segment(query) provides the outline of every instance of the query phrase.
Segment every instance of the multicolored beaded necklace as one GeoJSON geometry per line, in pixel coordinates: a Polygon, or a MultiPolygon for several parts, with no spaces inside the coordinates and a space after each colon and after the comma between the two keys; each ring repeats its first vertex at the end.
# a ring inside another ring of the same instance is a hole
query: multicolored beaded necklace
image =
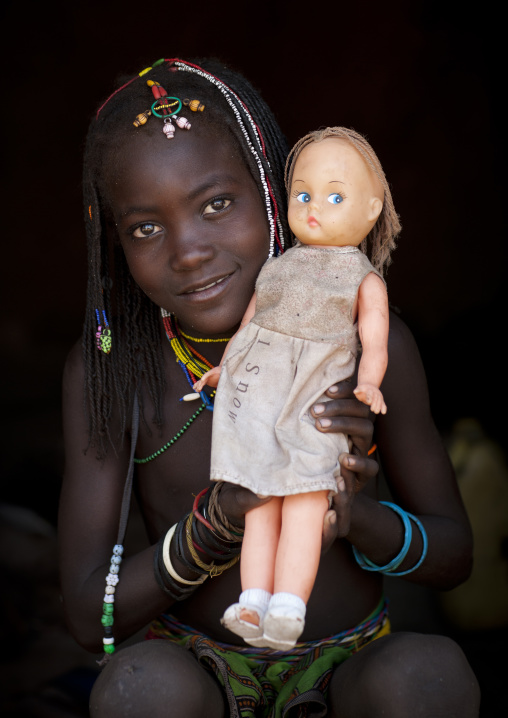
{"type": "MultiPolygon", "coordinates": [[[[180,330],[175,316],[161,308],[161,314],[166,335],[177,361],[183,372],[191,388],[209,369],[213,368],[211,363],[189,344],[187,339],[198,342],[226,342],[230,339],[198,339],[185,334],[180,330]]],[[[145,464],[155,459],[167,450],[178,440],[205,409],[213,410],[213,400],[216,393],[214,389],[209,395],[203,391],[199,394],[194,393],[186,395],[182,400],[192,400],[201,396],[203,403],[192,415],[175,435],[159,449],[147,457],[141,459],[135,458],[134,462],[138,464],[145,464]]]]}

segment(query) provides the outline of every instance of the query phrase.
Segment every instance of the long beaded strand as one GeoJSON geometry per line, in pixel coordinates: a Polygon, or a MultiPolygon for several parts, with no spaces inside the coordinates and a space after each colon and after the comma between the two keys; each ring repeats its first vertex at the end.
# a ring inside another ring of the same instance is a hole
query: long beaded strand
{"type": "MultiPolygon", "coordinates": [[[[161,309],[162,320],[169,343],[174,352],[177,362],[183,371],[191,388],[198,379],[212,367],[211,363],[196,350],[188,344],[177,324],[175,317],[165,310],[161,309]]],[[[147,457],[140,459],[135,457],[134,462],[138,464],[145,464],[155,459],[167,450],[178,440],[205,409],[213,410],[213,399],[216,393],[214,389],[209,396],[201,391],[202,404],[174,436],[160,448],[147,457]]],[[[228,341],[227,338],[214,341],[228,341]]]]}

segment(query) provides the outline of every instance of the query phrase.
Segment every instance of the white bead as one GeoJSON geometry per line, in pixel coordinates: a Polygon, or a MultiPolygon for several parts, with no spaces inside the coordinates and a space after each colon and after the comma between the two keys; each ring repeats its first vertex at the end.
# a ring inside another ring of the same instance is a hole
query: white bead
{"type": "Polygon", "coordinates": [[[107,645],[114,644],[114,638],[103,638],[103,645],[107,645]]]}
{"type": "Polygon", "coordinates": [[[117,564],[119,565],[122,561],[122,560],[121,556],[117,555],[114,554],[111,558],[111,563],[113,564],[117,564]]]}
{"type": "Polygon", "coordinates": [[[106,578],[106,583],[111,586],[116,586],[119,582],[119,576],[114,574],[109,573],[106,578]]]}
{"type": "Polygon", "coordinates": [[[187,402],[195,400],[200,398],[200,394],[198,393],[191,393],[184,395],[182,398],[183,401],[187,402]]]}
{"type": "Polygon", "coordinates": [[[119,566],[115,564],[111,564],[110,567],[110,573],[113,574],[118,574],[119,572],[119,566]]]}
{"type": "Polygon", "coordinates": [[[122,545],[116,544],[113,549],[113,554],[118,555],[122,555],[124,550],[124,549],[122,545]]]}
{"type": "Polygon", "coordinates": [[[106,592],[106,594],[114,594],[116,589],[115,588],[114,586],[108,585],[105,590],[106,592]]]}
{"type": "Polygon", "coordinates": [[[105,594],[103,600],[106,603],[114,603],[115,598],[114,595],[105,594]]]}

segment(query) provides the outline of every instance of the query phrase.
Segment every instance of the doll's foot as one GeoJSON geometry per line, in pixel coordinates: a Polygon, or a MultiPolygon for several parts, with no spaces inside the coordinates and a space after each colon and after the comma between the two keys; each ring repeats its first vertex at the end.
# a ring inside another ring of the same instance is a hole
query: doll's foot
{"type": "Polygon", "coordinates": [[[265,617],[263,636],[264,645],[275,650],[280,650],[287,651],[294,647],[297,641],[304,629],[305,622],[303,616],[293,608],[285,610],[281,607],[269,611],[265,617]]]}
{"type": "Polygon", "coordinates": [[[266,646],[276,650],[289,650],[293,648],[304,629],[306,608],[304,601],[292,594],[278,593],[273,596],[263,622],[263,639],[266,646]]]}
{"type": "Polygon", "coordinates": [[[263,637],[263,617],[256,608],[237,603],[230,606],[225,612],[221,622],[224,627],[245,639],[245,640],[263,637]]]}

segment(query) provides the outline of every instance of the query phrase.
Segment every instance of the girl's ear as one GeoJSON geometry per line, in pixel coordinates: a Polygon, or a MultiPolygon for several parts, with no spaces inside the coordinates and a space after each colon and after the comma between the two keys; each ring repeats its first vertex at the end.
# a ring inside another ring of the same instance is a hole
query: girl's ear
{"type": "Polygon", "coordinates": [[[378,197],[372,197],[369,202],[369,209],[368,220],[374,222],[376,221],[380,214],[382,210],[383,206],[383,201],[378,197]]]}

